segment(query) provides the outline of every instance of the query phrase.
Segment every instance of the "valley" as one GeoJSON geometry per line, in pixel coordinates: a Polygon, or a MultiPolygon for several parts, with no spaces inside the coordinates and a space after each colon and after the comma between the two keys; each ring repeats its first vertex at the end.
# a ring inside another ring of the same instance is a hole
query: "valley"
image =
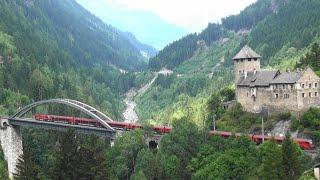
{"type": "MultiPolygon", "coordinates": [[[[8,179],[8,165],[5,153],[23,150],[18,159],[15,179],[65,179],[250,179],[315,179],[313,168],[320,160],[320,104],[305,108],[300,104],[312,102],[306,98],[318,99],[319,95],[320,73],[320,0],[258,0],[237,14],[224,17],[218,22],[210,22],[202,31],[189,34],[168,44],[158,52],[154,47],[139,41],[131,32],[123,32],[111,25],[104,22],[78,4],[76,0],[13,0],[2,0],[0,6],[0,116],[7,117],[26,105],[43,100],[54,99],[62,99],[61,104],[47,104],[31,109],[25,116],[26,120],[38,120],[45,124],[67,127],[63,132],[53,130],[20,126],[1,122],[2,128],[0,132],[1,137],[10,137],[1,132],[8,132],[21,138],[21,141],[12,140],[3,142],[21,142],[21,148],[0,146],[0,179],[8,179]],[[307,99],[297,103],[303,111],[299,112],[281,111],[270,111],[267,115],[250,111],[255,108],[251,104],[263,102],[253,100],[261,88],[253,84],[268,76],[254,79],[248,66],[240,66],[241,62],[255,62],[259,59],[263,71],[276,72],[266,89],[271,92],[268,98],[281,109],[280,102],[295,96],[307,99]],[[243,96],[247,101],[234,101],[239,93],[236,79],[239,71],[247,69],[250,74],[244,73],[242,77],[250,77],[250,84],[243,96]],[[79,135],[72,127],[119,134],[113,137],[99,137],[93,134],[79,135]],[[98,109],[116,123],[125,124],[113,132],[108,123],[96,117],[94,109],[98,109]],[[251,58],[233,58],[247,44],[258,54],[251,58]],[[281,142],[272,139],[264,143],[256,142],[253,137],[259,137],[264,129],[264,134],[283,136],[281,142]],[[312,157],[298,146],[292,137],[307,140],[313,153],[312,157]],[[298,76],[284,76],[297,71],[302,72],[310,67],[309,81],[298,76]],[[214,121],[217,130],[229,134],[226,138],[222,135],[208,136],[214,121]],[[298,77],[292,88],[301,94],[288,93],[289,87],[286,83],[298,77]],[[75,101],[65,100],[71,98],[93,107],[85,110],[84,106],[76,106],[75,101]],[[251,139],[247,136],[235,137],[232,133],[252,134],[251,139]],[[281,86],[276,86],[276,75],[281,76],[281,86]],[[79,109],[67,107],[62,103],[70,104],[79,109]],[[5,129],[18,128],[10,132],[5,129]],[[135,128],[135,122],[142,125],[135,128]],[[44,118],[35,118],[42,114],[44,118]],[[260,122],[264,116],[264,125],[260,122]]],[[[160,27],[157,31],[163,31],[160,27]]]]}
{"type": "Polygon", "coordinates": [[[125,95],[124,102],[126,105],[127,106],[123,113],[124,121],[126,122],[135,123],[139,121],[139,118],[135,110],[136,105],[135,98],[140,96],[144,94],[153,84],[158,77],[159,74],[165,75],[169,75],[173,72],[165,68],[162,69],[162,70],[153,73],[154,77],[146,84],[142,84],[144,85],[139,89],[138,90],[135,88],[130,89],[125,95]]]}

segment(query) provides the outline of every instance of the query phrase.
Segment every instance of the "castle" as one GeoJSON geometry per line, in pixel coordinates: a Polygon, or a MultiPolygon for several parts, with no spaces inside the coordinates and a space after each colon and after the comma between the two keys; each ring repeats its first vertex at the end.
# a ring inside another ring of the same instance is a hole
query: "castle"
{"type": "Polygon", "coordinates": [[[298,113],[306,110],[313,106],[319,106],[320,104],[319,92],[320,88],[320,79],[310,67],[302,71],[297,70],[296,72],[281,72],[278,70],[261,70],[260,67],[261,56],[254,52],[250,47],[246,45],[240,51],[233,59],[234,63],[234,71],[236,91],[236,101],[240,103],[247,112],[260,112],[263,108],[267,108],[270,111],[290,111],[298,113]]]}

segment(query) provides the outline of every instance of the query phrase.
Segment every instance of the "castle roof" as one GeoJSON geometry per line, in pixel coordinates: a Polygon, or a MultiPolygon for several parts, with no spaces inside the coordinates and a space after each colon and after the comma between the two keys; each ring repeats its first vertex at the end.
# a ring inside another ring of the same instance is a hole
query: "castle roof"
{"type": "Polygon", "coordinates": [[[277,75],[278,71],[260,71],[252,72],[254,71],[249,71],[248,73],[247,71],[247,75],[245,78],[244,76],[240,77],[240,78],[237,84],[239,86],[269,86],[270,82],[272,82],[272,81],[276,75],[277,75]]]}
{"type": "Polygon", "coordinates": [[[277,77],[272,80],[270,84],[293,84],[297,82],[301,77],[303,72],[299,71],[301,72],[284,72],[280,73],[277,77]]]}
{"type": "Polygon", "coordinates": [[[302,71],[298,72],[290,72],[270,71],[258,71],[255,73],[252,71],[248,71],[246,77],[242,76],[239,80],[237,84],[239,86],[248,86],[252,87],[259,86],[268,86],[271,84],[293,84],[297,82],[301,77],[303,73],[302,71]]]}
{"type": "Polygon", "coordinates": [[[239,54],[235,54],[237,55],[233,57],[233,60],[240,59],[255,58],[261,58],[261,56],[254,51],[247,45],[246,45],[237,53],[239,54]]]}

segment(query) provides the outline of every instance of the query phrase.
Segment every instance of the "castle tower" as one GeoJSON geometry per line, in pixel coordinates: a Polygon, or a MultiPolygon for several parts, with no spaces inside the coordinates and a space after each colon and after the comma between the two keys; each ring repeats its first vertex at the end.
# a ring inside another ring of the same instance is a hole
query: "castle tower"
{"type": "Polygon", "coordinates": [[[234,58],[233,57],[234,63],[234,68],[235,84],[237,84],[239,79],[243,76],[246,77],[248,71],[259,71],[260,69],[260,62],[261,56],[255,52],[247,45],[246,44],[234,58]]]}

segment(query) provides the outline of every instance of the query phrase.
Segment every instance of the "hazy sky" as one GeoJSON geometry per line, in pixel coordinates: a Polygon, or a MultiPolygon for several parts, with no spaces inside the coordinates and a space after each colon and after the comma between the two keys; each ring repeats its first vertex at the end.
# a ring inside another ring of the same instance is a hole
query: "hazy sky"
{"type": "Polygon", "coordinates": [[[192,32],[199,32],[205,28],[209,22],[219,22],[221,18],[225,17],[232,14],[237,14],[247,6],[255,2],[257,0],[77,0],[80,4],[99,17],[104,21],[120,29],[120,30],[132,32],[140,40],[150,44],[158,48],[161,48],[170,42],[192,32]]]}
{"type": "Polygon", "coordinates": [[[125,9],[129,11],[149,11],[160,17],[162,19],[168,22],[173,24],[184,28],[190,32],[197,32],[203,29],[210,22],[217,22],[223,17],[227,16],[231,14],[237,14],[247,6],[251,4],[257,0],[98,0],[103,1],[110,5],[114,6],[120,9],[125,9]]]}

